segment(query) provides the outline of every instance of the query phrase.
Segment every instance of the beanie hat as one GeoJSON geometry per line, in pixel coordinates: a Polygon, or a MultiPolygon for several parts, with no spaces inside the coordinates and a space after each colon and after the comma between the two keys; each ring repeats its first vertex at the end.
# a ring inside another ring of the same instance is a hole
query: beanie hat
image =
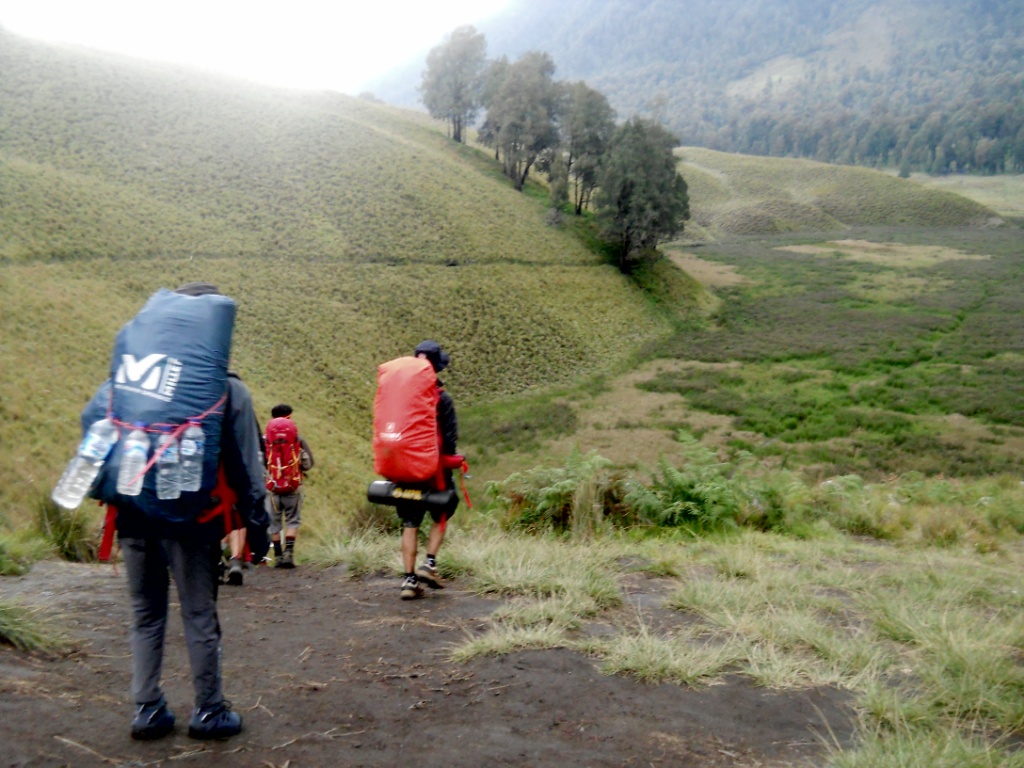
{"type": "Polygon", "coordinates": [[[220,295],[220,291],[214,284],[206,282],[190,282],[181,286],[174,291],[176,293],[195,297],[207,295],[220,295]]]}
{"type": "Polygon", "coordinates": [[[442,350],[441,346],[438,342],[431,340],[426,340],[417,345],[414,351],[414,357],[422,354],[430,361],[436,373],[439,373],[447,367],[450,361],[449,355],[442,350]]]}

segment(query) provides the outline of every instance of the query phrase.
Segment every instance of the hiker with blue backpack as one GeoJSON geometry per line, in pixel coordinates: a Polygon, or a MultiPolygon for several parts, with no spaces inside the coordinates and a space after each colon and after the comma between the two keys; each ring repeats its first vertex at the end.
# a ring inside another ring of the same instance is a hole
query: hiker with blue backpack
{"type": "Polygon", "coordinates": [[[136,710],[130,728],[132,739],[158,739],[172,732],[176,723],[160,684],[168,615],[170,579],[177,587],[195,697],[187,735],[196,739],[222,739],[242,731],[242,718],[224,697],[221,673],[221,630],[216,606],[223,539],[233,525],[244,524],[252,554],[259,562],[269,549],[260,435],[250,393],[241,380],[227,370],[236,304],[209,283],[189,283],[172,292],[162,288],[118,334],[108,378],[82,413],[83,431],[106,418],[117,424],[119,435],[89,494],[108,505],[108,528],[115,526],[125,566],[132,613],[130,644],[132,663],[131,693],[136,710]],[[182,471],[189,461],[199,464],[193,486],[183,482],[182,471]]]}

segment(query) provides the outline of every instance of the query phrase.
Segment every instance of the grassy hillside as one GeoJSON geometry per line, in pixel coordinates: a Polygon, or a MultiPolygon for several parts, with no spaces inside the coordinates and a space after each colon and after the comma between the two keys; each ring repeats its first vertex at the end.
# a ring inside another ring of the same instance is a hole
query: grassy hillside
{"type": "Polygon", "coordinates": [[[311,481],[311,512],[338,513],[356,505],[372,472],[369,458],[370,414],[377,363],[409,351],[421,338],[435,337],[453,352],[448,387],[462,406],[614,369],[643,342],[667,332],[668,323],[629,281],[582,246],[569,232],[545,226],[543,205],[510,189],[481,153],[452,144],[421,116],[341,96],[280,91],[1,35],[0,40],[0,256],[0,366],[0,458],[19,480],[0,491],[0,514],[22,520],[33,499],[45,495],[74,446],[79,409],[106,374],[113,336],[157,288],[196,279],[213,280],[240,303],[233,362],[251,387],[262,419],[276,401],[289,401],[320,463],[311,481]]]}
{"type": "Polygon", "coordinates": [[[996,176],[971,176],[963,174],[932,176],[925,174],[913,174],[910,178],[926,187],[951,192],[976,201],[991,208],[1009,221],[1019,224],[1024,223],[1024,175],[1003,174],[996,176]]]}
{"type": "Polygon", "coordinates": [[[853,226],[887,226],[964,227],[1002,224],[1002,220],[991,208],[951,192],[925,188],[914,182],[871,170],[800,160],[743,156],[690,147],[677,150],[681,172],[687,180],[691,201],[691,235],[700,236],[757,235],[807,231],[838,231],[853,226]]]}

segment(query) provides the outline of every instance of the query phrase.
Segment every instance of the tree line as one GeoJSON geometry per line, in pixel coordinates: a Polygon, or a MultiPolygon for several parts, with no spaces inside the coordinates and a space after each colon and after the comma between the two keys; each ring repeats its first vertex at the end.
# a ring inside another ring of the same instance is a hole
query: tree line
{"type": "Polygon", "coordinates": [[[531,171],[547,174],[553,207],[570,210],[576,217],[592,210],[600,223],[602,235],[615,252],[621,271],[628,272],[655,249],[658,243],[681,232],[690,213],[686,182],[677,170],[673,150],[680,140],[655,120],[635,116],[618,125],[615,112],[605,95],[581,81],[556,81],[554,60],[546,52],[530,51],[512,62],[506,57],[488,60],[484,35],[471,26],[461,26],[449,34],[442,43],[429,52],[420,89],[422,102],[432,117],[445,121],[451,140],[465,144],[468,130],[483,114],[477,130],[477,141],[494,151],[494,157],[517,191],[522,191],[531,171]]]}
{"type": "Polygon", "coordinates": [[[720,0],[714,3],[650,0],[611,4],[603,0],[570,0],[557,4],[523,0],[514,24],[493,25],[492,41],[496,50],[511,51],[558,46],[560,70],[597,86],[620,111],[655,116],[687,145],[755,155],[810,158],[818,161],[937,173],[967,172],[976,173],[1024,172],[1024,2],[991,0],[908,0],[885,8],[881,0],[720,0]]]}

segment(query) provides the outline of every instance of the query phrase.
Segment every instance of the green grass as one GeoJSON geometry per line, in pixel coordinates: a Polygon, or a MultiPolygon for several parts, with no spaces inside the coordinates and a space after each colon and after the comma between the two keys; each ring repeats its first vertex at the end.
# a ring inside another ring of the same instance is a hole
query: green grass
{"type": "Polygon", "coordinates": [[[929,475],[976,477],[1017,472],[1021,467],[1022,389],[1021,310],[1019,233],[1008,229],[980,233],[917,230],[863,230],[836,241],[797,241],[793,238],[741,241],[700,249],[701,259],[737,269],[747,282],[717,288],[722,303],[713,315],[648,348],[651,358],[673,357],[686,362],[639,383],[647,391],[679,394],[691,410],[728,417],[736,432],[725,442],[766,459],[774,457],[788,466],[813,467],[817,477],[855,473],[876,477],[913,471],[929,475]]]}
{"type": "Polygon", "coordinates": [[[881,761],[881,765],[954,765],[954,755],[973,765],[1015,765],[1010,740],[1024,733],[1021,687],[1024,682],[1019,653],[1024,634],[1020,539],[999,552],[917,545],[913,540],[892,545],[839,534],[803,539],[749,531],[703,539],[604,537],[595,543],[545,537],[498,537],[487,528],[461,529],[448,555],[464,588],[505,598],[482,631],[476,629],[450,651],[455,662],[527,649],[570,648],[591,655],[606,674],[626,675],[648,683],[670,683],[692,687],[726,683],[736,674],[775,691],[828,686],[848,691],[859,722],[858,737],[848,749],[830,748],[828,766],[868,766],[886,747],[901,756],[901,762],[881,761]],[[659,613],[656,602],[644,601],[645,608],[624,608],[619,597],[627,580],[634,591],[666,595],[660,605],[672,611],[675,621],[659,613]],[[645,585],[634,577],[650,571],[657,558],[656,580],[645,585]],[[593,621],[606,631],[588,632],[593,621]],[[589,584],[599,573],[600,590],[589,584]]]}
{"type": "Polygon", "coordinates": [[[842,231],[852,226],[898,226],[907,225],[935,227],[974,226],[999,217],[994,210],[971,199],[944,190],[927,188],[915,183],[865,168],[852,168],[810,161],[726,154],[699,148],[688,147],[677,150],[681,172],[688,182],[693,218],[703,236],[718,239],[740,235],[773,235],[789,233],[842,231]]]}
{"type": "MultiPolygon", "coordinates": [[[[592,655],[607,673],[686,685],[713,684],[738,673],[768,688],[840,687],[851,692],[861,721],[858,745],[830,755],[832,766],[1022,765],[1005,740],[1022,736],[1021,603],[1023,327],[1019,230],[970,228],[992,214],[981,205],[869,171],[686,149],[679,153],[695,216],[684,240],[707,239],[700,257],[735,270],[744,282],[707,288],[663,260],[630,281],[606,261],[585,220],[549,227],[541,188],[514,194],[485,153],[452,144],[422,116],[329,94],[294,94],[190,76],[159,66],[127,71],[123,62],[16,40],[0,54],[0,172],[15,192],[0,199],[0,456],[11,480],[0,489],[0,569],[13,574],[50,551],[74,558],[99,525],[98,506],[64,517],[42,502],[77,442],[79,410],[106,374],[114,335],[157,287],[211,279],[240,302],[232,361],[251,388],[262,419],[276,402],[289,401],[319,461],[307,484],[308,564],[346,567],[350,576],[400,572],[394,515],[368,506],[362,495],[371,475],[369,428],[376,365],[433,336],[453,352],[446,383],[459,408],[465,446],[488,470],[474,485],[477,508],[461,510],[444,548],[442,574],[502,602],[487,626],[451,650],[456,661],[528,648],[570,648],[592,655]],[[579,442],[595,437],[626,444],[641,428],[674,436],[659,463],[626,471],[579,442]],[[665,584],[672,629],[624,603],[638,577],[665,584]],[[659,362],[660,373],[634,373],[638,351],[659,362]],[[590,622],[609,623],[612,634],[587,637],[590,622]],[[648,395],[658,403],[641,415],[628,408],[648,395]],[[617,402],[617,376],[636,381],[617,402]],[[882,248],[855,247],[839,239],[881,242],[882,248]],[[30,533],[39,519],[49,539],[30,533]]],[[[21,648],[46,647],[46,635],[15,607],[0,604],[0,633],[21,648]]]]}
{"type": "Polygon", "coordinates": [[[51,619],[40,617],[38,609],[33,609],[5,601],[0,601],[0,644],[10,645],[21,651],[36,653],[50,653],[58,651],[65,645],[66,641],[54,627],[56,623],[51,619]]]}

